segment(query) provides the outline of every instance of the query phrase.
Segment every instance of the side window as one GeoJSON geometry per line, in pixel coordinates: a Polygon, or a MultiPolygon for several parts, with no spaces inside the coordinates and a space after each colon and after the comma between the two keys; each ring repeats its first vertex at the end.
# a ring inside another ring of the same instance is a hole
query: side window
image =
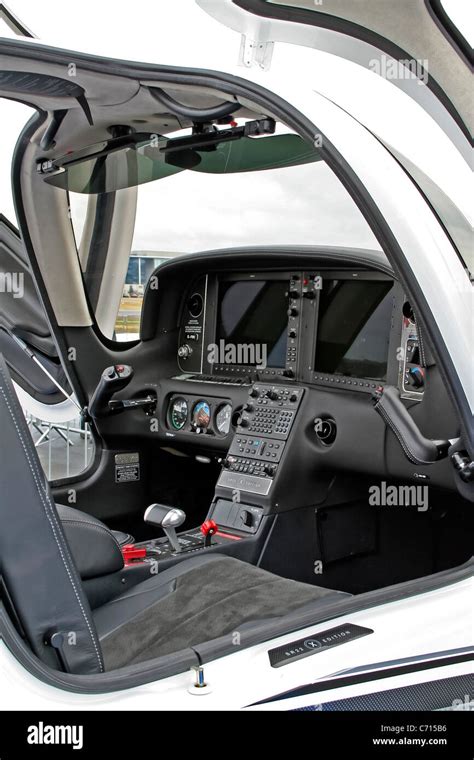
{"type": "MultiPolygon", "coordinates": [[[[45,474],[49,481],[53,481],[76,477],[86,470],[93,461],[95,452],[95,445],[90,426],[81,419],[77,414],[70,419],[64,419],[53,422],[43,419],[46,415],[35,409],[36,414],[31,412],[27,402],[22,404],[26,420],[45,474]]],[[[69,417],[75,412],[71,411],[65,417],[69,417]]]]}

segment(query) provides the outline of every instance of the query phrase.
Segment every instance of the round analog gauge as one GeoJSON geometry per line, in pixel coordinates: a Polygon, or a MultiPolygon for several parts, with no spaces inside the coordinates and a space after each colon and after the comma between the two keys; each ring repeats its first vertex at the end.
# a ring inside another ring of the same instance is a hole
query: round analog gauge
{"type": "Polygon", "coordinates": [[[201,315],[203,308],[203,300],[202,296],[198,293],[194,293],[188,300],[187,304],[188,310],[190,314],[193,318],[197,318],[201,315]]]}
{"type": "Polygon", "coordinates": [[[188,405],[187,401],[183,398],[175,398],[172,402],[170,412],[170,419],[172,427],[176,430],[181,430],[186,423],[188,416],[188,405]]]}
{"type": "Polygon", "coordinates": [[[207,429],[210,423],[210,408],[209,404],[205,401],[199,401],[194,407],[192,414],[192,423],[194,428],[207,429]]]}
{"type": "Polygon", "coordinates": [[[216,425],[219,432],[223,435],[227,435],[230,431],[232,412],[232,406],[229,404],[223,404],[219,409],[216,416],[216,425]]]}

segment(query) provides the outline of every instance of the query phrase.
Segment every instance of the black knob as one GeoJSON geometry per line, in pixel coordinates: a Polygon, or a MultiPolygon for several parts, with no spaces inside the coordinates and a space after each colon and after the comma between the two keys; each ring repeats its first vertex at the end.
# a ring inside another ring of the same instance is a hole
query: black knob
{"type": "Polygon", "coordinates": [[[178,357],[181,358],[185,359],[190,357],[193,352],[192,348],[187,344],[184,344],[178,348],[178,357]]]}
{"type": "Polygon", "coordinates": [[[252,513],[248,510],[243,510],[240,514],[240,519],[245,526],[250,527],[252,526],[253,522],[253,517],[252,513]]]}
{"type": "Polygon", "coordinates": [[[249,394],[252,398],[257,398],[259,395],[259,390],[253,387],[250,391],[249,394]]]}
{"type": "Polygon", "coordinates": [[[298,315],[298,309],[295,307],[290,307],[287,313],[289,317],[293,317],[298,315]]]}
{"type": "Polygon", "coordinates": [[[408,380],[409,384],[416,388],[422,388],[425,382],[423,370],[419,367],[411,367],[408,373],[408,380]]]}
{"type": "Polygon", "coordinates": [[[264,472],[268,475],[272,477],[274,476],[276,469],[275,465],[270,464],[266,464],[264,467],[264,472]]]}
{"type": "Polygon", "coordinates": [[[291,329],[289,332],[289,337],[293,339],[297,337],[297,331],[295,329],[291,329]]]}
{"type": "Polygon", "coordinates": [[[293,378],[295,375],[294,371],[291,369],[285,369],[283,373],[284,376],[289,378],[293,378]]]}
{"type": "Polygon", "coordinates": [[[243,417],[242,417],[239,422],[239,426],[243,428],[247,428],[249,425],[249,420],[243,417]]]}
{"type": "Polygon", "coordinates": [[[244,411],[248,412],[252,412],[254,409],[254,405],[250,403],[246,403],[244,407],[244,411]]]}
{"type": "Polygon", "coordinates": [[[277,392],[273,390],[269,390],[268,392],[267,390],[266,396],[271,400],[278,400],[278,394],[277,392]]]}
{"type": "Polygon", "coordinates": [[[316,295],[314,291],[313,290],[309,290],[304,292],[304,297],[310,300],[311,300],[315,299],[316,295]]]}
{"type": "Polygon", "coordinates": [[[290,397],[289,401],[293,403],[296,402],[298,399],[298,395],[295,393],[293,393],[290,397]]]}
{"type": "Polygon", "coordinates": [[[289,292],[289,294],[290,298],[294,299],[298,299],[300,296],[300,292],[296,289],[291,289],[289,292]]]}

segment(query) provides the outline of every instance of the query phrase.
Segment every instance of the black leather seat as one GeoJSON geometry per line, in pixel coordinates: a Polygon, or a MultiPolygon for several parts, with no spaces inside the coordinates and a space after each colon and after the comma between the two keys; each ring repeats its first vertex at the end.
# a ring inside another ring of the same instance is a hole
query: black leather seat
{"type": "Polygon", "coordinates": [[[175,652],[234,631],[236,627],[255,620],[270,619],[340,593],[284,579],[233,558],[207,553],[185,559],[157,575],[152,575],[153,567],[142,566],[135,582],[123,574],[123,555],[114,533],[98,520],[73,508],[56,505],[65,534],[91,606],[106,668],[110,669],[175,652]],[[131,586],[122,593],[122,582],[128,582],[131,586]]]}
{"type": "Polygon", "coordinates": [[[282,578],[245,562],[219,554],[204,554],[181,562],[152,577],[94,611],[93,615],[107,670],[165,655],[227,635],[230,641],[233,633],[252,621],[266,621],[303,608],[317,608],[323,599],[347,596],[343,593],[282,578]]]}
{"type": "Polygon", "coordinates": [[[104,535],[105,526],[86,516],[85,521],[77,520],[77,515],[63,512],[61,522],[14,391],[4,360],[0,354],[0,427],[6,444],[0,474],[0,517],[10,530],[0,532],[0,570],[8,595],[8,604],[14,608],[31,648],[40,659],[56,669],[63,663],[71,673],[96,673],[170,654],[236,631],[253,621],[264,621],[303,608],[317,608],[323,599],[345,595],[333,591],[281,578],[244,562],[221,555],[203,555],[188,559],[142,582],[92,612],[78,569],[78,564],[85,563],[80,572],[96,572],[101,559],[93,556],[95,541],[104,540],[109,543],[110,557],[118,571],[121,560],[121,552],[115,540],[104,535]],[[74,536],[69,544],[66,536],[72,521],[79,522],[79,535],[85,530],[96,537],[90,542],[91,556],[74,560],[74,536]],[[74,630],[73,647],[66,633],[74,630]],[[62,650],[56,650],[58,635],[62,650]]]}

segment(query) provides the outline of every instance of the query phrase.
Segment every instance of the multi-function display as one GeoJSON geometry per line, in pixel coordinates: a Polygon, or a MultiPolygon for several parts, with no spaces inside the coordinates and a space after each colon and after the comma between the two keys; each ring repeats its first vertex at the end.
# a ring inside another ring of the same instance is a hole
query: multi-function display
{"type": "Polygon", "coordinates": [[[289,282],[285,280],[239,280],[220,283],[216,336],[216,344],[226,353],[221,360],[240,365],[267,366],[275,368],[284,368],[286,360],[288,321],[288,298],[289,282]]]}
{"type": "Polygon", "coordinates": [[[381,280],[323,279],[320,293],[318,326],[314,369],[318,372],[384,381],[386,380],[393,301],[392,293],[393,281],[381,280]]]}

